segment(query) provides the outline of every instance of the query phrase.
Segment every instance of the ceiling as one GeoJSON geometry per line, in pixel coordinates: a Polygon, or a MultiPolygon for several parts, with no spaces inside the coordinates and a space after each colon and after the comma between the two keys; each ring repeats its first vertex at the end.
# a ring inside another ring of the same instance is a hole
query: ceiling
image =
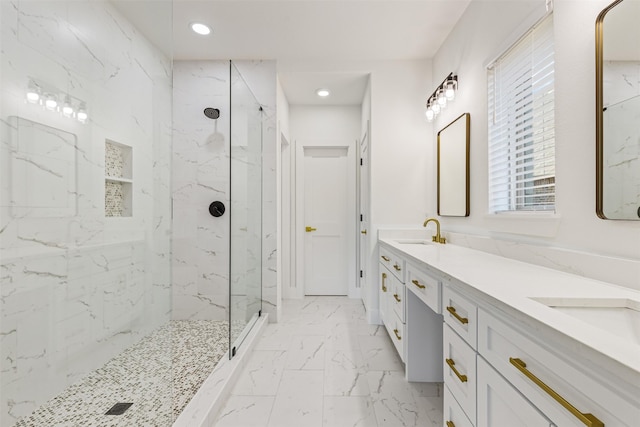
{"type": "Polygon", "coordinates": [[[201,0],[112,0],[115,6],[153,43],[176,60],[237,59],[276,59],[281,83],[290,104],[360,104],[366,87],[367,73],[347,73],[337,65],[332,68],[329,64],[351,61],[404,60],[432,58],[468,5],[470,0],[201,0]],[[323,63],[323,72],[308,70],[302,72],[287,68],[287,64],[306,62],[323,63]],[[189,24],[195,21],[205,23],[213,28],[213,33],[208,36],[198,36],[190,30],[189,24]],[[329,98],[321,99],[314,94],[318,87],[327,87],[333,92],[329,98]]]}

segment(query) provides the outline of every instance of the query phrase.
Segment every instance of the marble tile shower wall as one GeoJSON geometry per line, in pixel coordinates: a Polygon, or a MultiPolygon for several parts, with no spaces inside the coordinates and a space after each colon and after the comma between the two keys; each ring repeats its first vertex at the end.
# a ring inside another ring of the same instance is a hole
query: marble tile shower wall
{"type": "Polygon", "coordinates": [[[171,63],[106,1],[32,2],[2,1],[1,9],[0,183],[0,425],[10,425],[168,320],[170,309],[170,257],[171,63]],[[104,218],[105,143],[107,139],[131,145],[135,153],[134,218],[104,218]],[[89,119],[86,125],[24,101],[29,78],[42,82],[86,103],[89,119]]]}
{"type": "Polygon", "coordinates": [[[279,304],[277,294],[277,260],[279,255],[277,249],[277,159],[280,154],[277,144],[277,123],[276,92],[277,70],[276,61],[270,60],[256,60],[252,61],[233,61],[257,98],[263,109],[262,142],[262,230],[262,311],[268,313],[272,321],[277,321],[279,313],[279,304]]]}
{"type": "MultiPolygon", "coordinates": [[[[172,167],[173,201],[173,249],[172,253],[173,315],[174,319],[198,319],[227,320],[229,315],[229,219],[227,215],[215,219],[208,213],[208,205],[217,199],[229,206],[229,155],[230,151],[229,106],[229,61],[175,61],[174,66],[173,118],[174,122],[172,167]],[[220,118],[216,120],[207,119],[202,112],[205,107],[220,108],[220,118]]],[[[262,193],[262,310],[275,318],[277,305],[276,246],[276,61],[258,61],[233,61],[263,106],[262,193]]],[[[237,298],[233,301],[242,306],[243,299],[237,298]]]]}
{"type": "Polygon", "coordinates": [[[217,200],[229,207],[229,116],[229,61],[175,61],[174,65],[173,96],[174,135],[173,140],[173,249],[172,253],[173,305],[173,319],[229,320],[229,213],[217,218],[210,215],[208,209],[210,203],[217,200]],[[216,120],[209,119],[202,113],[205,107],[219,108],[221,117],[216,120]]]}

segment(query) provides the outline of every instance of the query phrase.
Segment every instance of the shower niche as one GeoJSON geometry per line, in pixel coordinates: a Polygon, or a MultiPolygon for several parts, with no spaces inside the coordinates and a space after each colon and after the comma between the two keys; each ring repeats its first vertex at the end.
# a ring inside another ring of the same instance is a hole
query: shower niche
{"type": "Polygon", "coordinates": [[[109,140],[105,140],[105,217],[133,217],[132,203],[133,183],[133,176],[132,147],[124,144],[109,140]]]}

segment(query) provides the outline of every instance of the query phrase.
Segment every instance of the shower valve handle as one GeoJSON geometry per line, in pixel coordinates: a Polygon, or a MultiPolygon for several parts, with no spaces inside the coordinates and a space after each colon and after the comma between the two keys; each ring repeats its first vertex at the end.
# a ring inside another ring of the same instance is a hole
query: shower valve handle
{"type": "Polygon", "coordinates": [[[213,201],[209,206],[209,212],[212,216],[217,217],[218,217],[222,216],[225,212],[225,206],[222,202],[218,201],[213,201]]]}

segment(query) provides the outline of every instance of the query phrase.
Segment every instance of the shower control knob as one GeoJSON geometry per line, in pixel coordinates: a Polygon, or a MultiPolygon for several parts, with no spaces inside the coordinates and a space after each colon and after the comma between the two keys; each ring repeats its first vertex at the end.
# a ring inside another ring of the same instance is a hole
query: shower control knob
{"type": "Polygon", "coordinates": [[[225,206],[222,202],[218,201],[213,201],[209,206],[209,212],[212,216],[217,217],[219,217],[223,215],[225,211],[225,206]]]}

